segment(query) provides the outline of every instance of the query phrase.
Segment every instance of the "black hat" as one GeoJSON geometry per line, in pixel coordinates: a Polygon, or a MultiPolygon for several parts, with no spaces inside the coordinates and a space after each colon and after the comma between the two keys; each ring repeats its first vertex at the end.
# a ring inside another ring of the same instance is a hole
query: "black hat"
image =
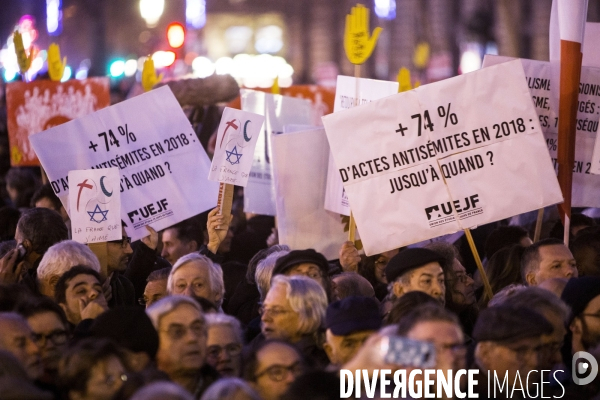
{"type": "Polygon", "coordinates": [[[385,269],[385,274],[388,282],[392,282],[407,272],[432,262],[436,262],[443,263],[444,259],[440,254],[432,250],[424,248],[408,248],[398,253],[398,254],[391,258],[385,269]]]}
{"type": "Polygon", "coordinates": [[[562,293],[561,298],[571,309],[569,323],[577,316],[583,312],[591,300],[600,295],[600,278],[598,277],[584,276],[586,277],[575,278],[571,278],[567,283],[562,293]]]}
{"type": "Polygon", "coordinates": [[[509,340],[516,340],[540,336],[546,334],[550,334],[553,330],[553,326],[540,314],[527,308],[518,308],[506,306],[493,306],[482,311],[478,318],[473,331],[473,337],[477,342],[486,341],[492,341],[497,342],[509,340]]]}
{"type": "Polygon", "coordinates": [[[350,296],[332,303],[328,307],[326,313],[326,328],[331,330],[334,335],[341,336],[345,336],[358,331],[377,330],[381,327],[382,322],[379,313],[379,307],[376,299],[360,296],[350,296]]]}
{"type": "Polygon", "coordinates": [[[107,311],[96,318],[90,329],[90,334],[95,337],[109,338],[119,345],[133,352],[143,352],[147,353],[151,360],[154,360],[159,346],[159,339],[158,334],[151,321],[143,309],[137,306],[124,306],[107,311]]]}
{"type": "Polygon", "coordinates": [[[304,250],[295,250],[277,259],[272,275],[284,274],[297,265],[304,263],[312,263],[318,266],[324,276],[328,276],[329,266],[328,261],[322,254],[317,252],[313,249],[308,249],[304,250]]]}

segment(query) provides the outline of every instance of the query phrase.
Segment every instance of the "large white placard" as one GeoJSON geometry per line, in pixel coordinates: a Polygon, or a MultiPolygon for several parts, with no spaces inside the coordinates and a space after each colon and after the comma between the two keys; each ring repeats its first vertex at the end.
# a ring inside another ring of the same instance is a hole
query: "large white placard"
{"type": "Polygon", "coordinates": [[[136,240],[148,235],[145,224],[160,230],[214,207],[217,201],[218,183],[207,180],[210,167],[210,161],[185,115],[168,86],[164,86],[120,103],[31,136],[30,140],[47,174],[54,190],[66,207],[68,207],[67,197],[69,193],[68,171],[80,169],[99,169],[116,167],[120,169],[121,215],[127,234],[136,240]]]}
{"type": "Polygon", "coordinates": [[[244,212],[275,216],[276,212],[274,184],[272,178],[272,169],[271,160],[272,156],[271,145],[271,136],[284,133],[284,126],[292,124],[305,125],[311,125],[312,117],[312,103],[308,100],[272,94],[250,90],[241,90],[241,102],[243,110],[265,116],[264,130],[259,135],[255,150],[253,163],[247,185],[244,190],[244,212]]]}
{"type": "Polygon", "coordinates": [[[263,116],[257,114],[225,107],[218,130],[214,155],[212,161],[210,173],[208,178],[211,180],[234,185],[242,186],[246,186],[252,164],[255,148],[264,120],[263,116]]]}
{"type": "MultiPolygon", "coordinates": [[[[398,93],[399,82],[384,81],[344,76],[338,76],[337,81],[336,92],[334,104],[334,112],[347,109],[398,93]]],[[[333,161],[333,157],[330,154],[327,169],[327,186],[325,200],[325,209],[348,216],[350,213],[350,208],[347,196],[344,189],[342,181],[333,161]]],[[[348,135],[352,134],[351,130],[348,135]]]]}
{"type": "Polygon", "coordinates": [[[69,215],[71,222],[73,240],[83,243],[95,243],[122,239],[121,206],[119,187],[120,177],[118,169],[113,167],[104,169],[74,170],[68,173],[69,182],[76,188],[69,195],[69,215]]]}
{"type": "MultiPolygon", "coordinates": [[[[594,163],[592,157],[600,115],[600,68],[582,67],[576,129],[576,139],[575,162],[573,173],[572,207],[600,207],[600,176],[595,175],[593,164],[600,168],[600,162],[594,163]]],[[[550,92],[553,82],[551,78],[551,64],[547,62],[524,59],[520,59],[525,73],[527,83],[554,166],[557,171],[558,116],[550,106],[550,92]]],[[[486,67],[513,60],[514,58],[486,55],[482,66],[486,67]]]]}
{"type": "Polygon", "coordinates": [[[356,108],[322,117],[336,166],[344,182],[367,256],[467,228],[495,221],[563,201],[561,193],[526,83],[520,61],[512,61],[387,97],[356,108]]]}
{"type": "Polygon", "coordinates": [[[344,231],[344,224],[339,214],[325,210],[323,204],[325,195],[326,179],[324,172],[327,165],[330,152],[324,128],[315,129],[273,136],[272,140],[273,150],[273,167],[275,184],[279,242],[287,245],[294,250],[313,248],[330,260],[339,258],[340,245],[347,240],[347,235],[344,231]]]}

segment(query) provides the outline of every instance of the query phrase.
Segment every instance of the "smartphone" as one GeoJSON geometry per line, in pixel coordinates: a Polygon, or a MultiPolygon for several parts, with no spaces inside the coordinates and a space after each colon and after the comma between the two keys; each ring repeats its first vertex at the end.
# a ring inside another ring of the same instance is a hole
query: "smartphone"
{"type": "Polygon", "coordinates": [[[410,339],[403,337],[392,335],[387,337],[387,340],[382,341],[381,349],[385,363],[421,369],[435,368],[436,364],[436,359],[435,348],[433,344],[429,342],[410,339]]]}
{"type": "Polygon", "coordinates": [[[16,270],[16,267],[20,262],[24,260],[26,253],[26,249],[22,243],[19,243],[16,249],[18,253],[17,258],[15,262],[15,267],[14,267],[16,270]]]}

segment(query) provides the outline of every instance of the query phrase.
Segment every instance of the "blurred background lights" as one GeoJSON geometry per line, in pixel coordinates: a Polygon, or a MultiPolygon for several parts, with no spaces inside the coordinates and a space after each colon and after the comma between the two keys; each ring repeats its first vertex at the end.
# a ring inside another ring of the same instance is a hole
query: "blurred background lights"
{"type": "Polygon", "coordinates": [[[46,0],[46,24],[48,33],[52,36],[60,35],[62,28],[62,21],[61,0],[46,0]]]}
{"type": "Polygon", "coordinates": [[[233,72],[234,66],[234,62],[232,58],[228,57],[221,57],[215,62],[215,66],[216,74],[219,75],[231,74],[233,72]]]}
{"type": "Polygon", "coordinates": [[[197,29],[202,28],[206,23],[206,0],[186,0],[186,24],[190,27],[197,29]]]}
{"type": "Polygon", "coordinates": [[[256,31],[255,35],[256,39],[255,44],[255,49],[260,53],[277,53],[282,49],[283,45],[283,33],[281,28],[277,26],[273,25],[269,25],[261,28],[256,31]]]}
{"type": "Polygon", "coordinates": [[[137,70],[138,64],[137,60],[133,59],[130,59],[125,62],[124,68],[124,72],[125,76],[129,77],[133,76],[136,72],[137,70]]]}
{"type": "Polygon", "coordinates": [[[115,78],[119,77],[124,74],[125,70],[125,61],[121,60],[114,60],[110,66],[109,71],[111,77],[115,78]]]}
{"type": "Polygon", "coordinates": [[[163,13],[164,9],[164,0],[140,0],[139,7],[140,5],[140,12],[143,19],[145,20],[148,27],[155,27],[160,19],[163,13]]]}
{"type": "Polygon", "coordinates": [[[192,63],[192,68],[194,72],[194,76],[201,78],[205,78],[212,75],[215,71],[215,66],[209,58],[201,56],[194,59],[192,63]]]}
{"type": "Polygon", "coordinates": [[[390,20],[396,17],[396,0],[374,0],[374,9],[376,14],[379,18],[386,19],[390,20]]]}
{"type": "Polygon", "coordinates": [[[167,39],[170,46],[174,48],[179,48],[183,46],[185,39],[185,32],[184,27],[179,23],[175,22],[168,25],[167,31],[167,39]]]}
{"type": "Polygon", "coordinates": [[[172,65],[175,61],[176,57],[175,53],[171,51],[156,51],[152,56],[154,63],[155,68],[158,69],[168,67],[172,65]]]}
{"type": "Polygon", "coordinates": [[[63,75],[61,79],[61,82],[64,82],[70,79],[72,74],[72,70],[70,66],[66,65],[64,70],[63,75]]]}

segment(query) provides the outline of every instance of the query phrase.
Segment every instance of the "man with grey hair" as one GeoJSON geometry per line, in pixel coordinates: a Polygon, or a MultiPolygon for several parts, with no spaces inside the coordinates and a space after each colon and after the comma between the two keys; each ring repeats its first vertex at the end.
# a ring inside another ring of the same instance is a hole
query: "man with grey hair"
{"type": "Polygon", "coordinates": [[[295,345],[305,357],[312,366],[325,367],[329,362],[327,355],[318,342],[318,334],[324,320],[328,303],[326,293],[322,286],[313,279],[299,275],[290,276],[276,275],[272,281],[271,287],[261,307],[261,334],[254,340],[259,341],[263,339],[281,339],[295,345]]]}
{"type": "Polygon", "coordinates": [[[206,357],[206,349],[207,331],[206,322],[202,310],[197,302],[189,296],[172,295],[164,298],[151,305],[146,311],[159,335],[159,348],[156,356],[157,368],[166,373],[172,381],[182,386],[197,398],[201,395],[208,386],[218,378],[217,372],[211,367],[205,363],[206,357]]]}
{"type": "Polygon", "coordinates": [[[41,350],[33,341],[33,333],[25,318],[16,313],[10,312],[0,312],[0,350],[5,350],[12,354],[21,364],[26,371],[29,378],[33,380],[39,379],[43,372],[43,366],[41,362],[41,350]]]}
{"type": "Polygon", "coordinates": [[[255,278],[256,285],[258,290],[260,294],[260,301],[263,302],[270,288],[274,268],[278,259],[283,256],[289,254],[290,250],[280,250],[282,251],[277,251],[270,254],[267,257],[260,261],[256,267],[255,278]]]}
{"type": "Polygon", "coordinates": [[[99,273],[101,268],[99,261],[95,254],[85,245],[72,240],[64,240],[50,247],[43,256],[37,269],[37,280],[40,293],[50,298],[54,298],[54,292],[56,283],[63,274],[74,266],[79,265],[88,267],[99,273]]]}
{"type": "Polygon", "coordinates": [[[240,322],[235,318],[229,315],[212,313],[206,315],[206,321],[208,326],[207,349],[207,363],[216,369],[222,377],[239,377],[241,373],[241,355],[243,344],[243,336],[240,322]]]}
{"type": "Polygon", "coordinates": [[[173,266],[167,281],[167,289],[170,294],[180,294],[190,296],[202,297],[212,302],[220,309],[223,301],[224,289],[223,273],[221,267],[213,262],[207,257],[194,252],[180,258],[173,266]]]}
{"type": "Polygon", "coordinates": [[[512,285],[496,294],[489,304],[490,307],[501,305],[516,308],[527,308],[543,316],[553,326],[553,331],[549,334],[542,336],[542,350],[540,354],[540,362],[543,369],[551,369],[562,362],[561,349],[563,345],[564,338],[567,332],[565,327],[569,317],[570,309],[561,299],[551,292],[538,287],[528,287],[520,285],[512,285]]]}

